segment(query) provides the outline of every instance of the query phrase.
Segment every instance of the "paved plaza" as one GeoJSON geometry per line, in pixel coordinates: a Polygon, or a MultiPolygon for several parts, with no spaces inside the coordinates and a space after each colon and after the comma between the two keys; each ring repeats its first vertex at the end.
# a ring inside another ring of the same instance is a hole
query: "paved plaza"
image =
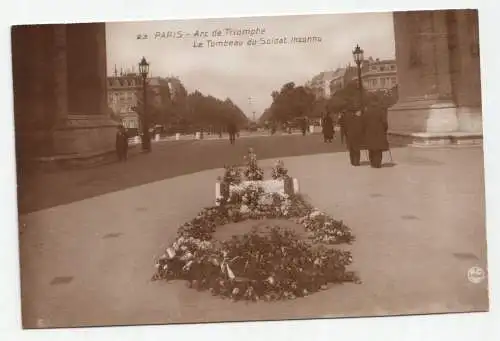
{"type": "Polygon", "coordinates": [[[42,197],[40,193],[24,199],[25,212],[20,219],[25,226],[20,243],[24,326],[28,328],[230,321],[323,317],[483,311],[488,309],[487,280],[475,285],[468,280],[467,271],[473,266],[486,267],[485,204],[484,200],[483,159],[481,148],[444,149],[394,148],[392,154],[395,165],[378,169],[363,166],[354,168],[349,165],[348,156],[341,147],[319,144],[315,135],[295,143],[296,136],[258,140],[241,139],[233,150],[225,141],[212,141],[209,148],[202,148],[202,141],[174,144],[157,144],[152,155],[133,155],[127,164],[115,164],[64,174],[44,174],[46,208],[36,204],[42,197]],[[290,174],[299,179],[302,193],[316,206],[351,227],[357,239],[352,246],[343,246],[352,250],[354,262],[351,269],[359,272],[363,284],[343,284],[298,300],[273,303],[236,303],[187,288],[184,282],[151,282],[155,260],[174,239],[178,226],[193,217],[202,208],[213,204],[215,178],[222,174],[222,164],[240,160],[248,146],[254,146],[267,175],[276,157],[282,156],[290,174]],[[55,178],[60,179],[59,187],[46,187],[55,178]],[[274,152],[292,144],[289,154],[274,152]],[[191,154],[182,153],[190,148],[191,154]]]}
{"type": "Polygon", "coordinates": [[[346,149],[337,139],[331,144],[323,144],[322,136],[318,134],[303,136],[295,134],[280,134],[263,137],[257,134],[236,140],[235,146],[230,146],[227,137],[222,139],[169,141],[155,143],[151,154],[140,154],[140,147],[131,148],[129,161],[125,164],[115,162],[107,165],[62,172],[34,174],[27,173],[20,169],[20,178],[18,190],[19,200],[19,212],[25,213],[72,202],[107,193],[164,179],[209,169],[219,168],[227,164],[241,163],[249,147],[253,148],[261,159],[343,151],[346,149]],[[46,190],[51,187],[51,191],[46,190]]]}

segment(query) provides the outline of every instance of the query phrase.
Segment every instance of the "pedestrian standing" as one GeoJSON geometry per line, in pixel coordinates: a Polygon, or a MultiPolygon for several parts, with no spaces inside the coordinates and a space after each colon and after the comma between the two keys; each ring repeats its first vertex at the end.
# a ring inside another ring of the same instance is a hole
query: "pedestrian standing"
{"type": "Polygon", "coordinates": [[[334,128],[333,121],[330,115],[330,113],[325,113],[322,119],[322,131],[325,143],[330,143],[333,141],[334,133],[334,128]]]}
{"type": "Polygon", "coordinates": [[[235,143],[236,136],[237,132],[237,128],[235,123],[232,121],[230,121],[228,125],[228,132],[229,136],[230,144],[234,145],[235,143]]]}
{"type": "Polygon", "coordinates": [[[271,135],[274,135],[276,132],[276,122],[272,121],[271,124],[271,131],[270,129],[271,135]]]}
{"type": "Polygon", "coordinates": [[[119,162],[125,161],[127,160],[128,148],[128,136],[125,129],[123,125],[120,125],[116,134],[116,150],[119,162]]]}
{"type": "Polygon", "coordinates": [[[345,113],[343,112],[341,112],[339,116],[338,122],[337,122],[340,129],[341,144],[342,143],[343,145],[345,141],[346,143],[346,136],[345,117],[345,113]]]}
{"type": "Polygon", "coordinates": [[[361,150],[363,149],[364,139],[364,124],[362,115],[361,111],[351,111],[345,114],[346,141],[350,156],[350,161],[353,166],[359,166],[360,162],[361,150]]]}
{"type": "Polygon", "coordinates": [[[307,131],[308,120],[307,117],[303,117],[301,120],[301,127],[302,135],[305,136],[307,131]]]}
{"type": "Polygon", "coordinates": [[[365,132],[365,142],[367,149],[368,147],[370,164],[372,168],[381,168],[383,152],[389,150],[389,145],[387,137],[388,125],[385,110],[378,108],[372,108],[367,110],[364,116],[365,132]]]}

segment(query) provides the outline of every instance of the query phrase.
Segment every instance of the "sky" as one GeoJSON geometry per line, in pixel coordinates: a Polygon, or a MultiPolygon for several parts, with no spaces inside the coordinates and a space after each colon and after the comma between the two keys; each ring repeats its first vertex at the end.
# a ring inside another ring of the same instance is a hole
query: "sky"
{"type": "Polygon", "coordinates": [[[271,93],[287,82],[294,82],[298,85],[302,85],[320,72],[331,70],[353,63],[352,50],[358,44],[365,50],[365,57],[391,59],[395,57],[393,22],[391,13],[357,13],[353,14],[328,14],[314,15],[182,20],[129,22],[114,22],[106,24],[107,64],[108,75],[113,75],[114,68],[134,71],[138,70],[138,63],[143,56],[150,62],[150,76],[174,76],[179,78],[189,92],[198,90],[204,94],[222,99],[229,98],[250,118],[255,111],[257,118],[272,102],[271,93]],[[209,46],[208,40],[221,42],[238,40],[243,46],[209,46]],[[290,43],[293,37],[317,37],[306,43],[290,43]],[[286,44],[261,44],[262,40],[278,40],[286,37],[286,44]],[[252,46],[247,44],[252,37],[259,44],[252,46]],[[211,36],[216,30],[221,30],[221,36],[211,36]],[[182,36],[172,37],[173,32],[182,32],[182,36]],[[243,34],[238,35],[238,30],[246,30],[243,34]],[[201,42],[204,47],[193,47],[201,42]],[[136,39],[139,34],[143,38],[147,39],[136,39]]]}

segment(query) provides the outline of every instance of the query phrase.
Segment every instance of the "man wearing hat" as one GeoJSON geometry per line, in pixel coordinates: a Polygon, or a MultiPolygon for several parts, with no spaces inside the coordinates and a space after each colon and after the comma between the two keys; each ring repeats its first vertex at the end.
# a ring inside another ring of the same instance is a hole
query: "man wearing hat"
{"type": "Polygon", "coordinates": [[[128,149],[128,136],[125,129],[123,125],[120,125],[116,134],[116,150],[118,157],[119,162],[124,161],[128,160],[127,159],[128,149]]]}

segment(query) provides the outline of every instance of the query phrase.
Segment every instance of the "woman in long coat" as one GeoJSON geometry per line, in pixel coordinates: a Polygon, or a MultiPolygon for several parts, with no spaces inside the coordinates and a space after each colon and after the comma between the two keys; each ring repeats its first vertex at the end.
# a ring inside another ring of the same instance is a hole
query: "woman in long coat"
{"type": "Polygon", "coordinates": [[[324,142],[326,143],[330,143],[333,141],[334,133],[334,126],[333,121],[329,113],[327,113],[323,116],[322,123],[322,131],[324,138],[324,142]]]}
{"type": "Polygon", "coordinates": [[[382,108],[371,108],[364,114],[365,132],[365,143],[369,153],[370,164],[374,168],[381,168],[383,152],[389,150],[389,144],[387,138],[388,125],[385,112],[382,108]]]}
{"type": "Polygon", "coordinates": [[[127,159],[128,147],[128,137],[125,129],[123,125],[120,125],[116,134],[116,150],[119,162],[120,161],[126,161],[127,159]]]}

